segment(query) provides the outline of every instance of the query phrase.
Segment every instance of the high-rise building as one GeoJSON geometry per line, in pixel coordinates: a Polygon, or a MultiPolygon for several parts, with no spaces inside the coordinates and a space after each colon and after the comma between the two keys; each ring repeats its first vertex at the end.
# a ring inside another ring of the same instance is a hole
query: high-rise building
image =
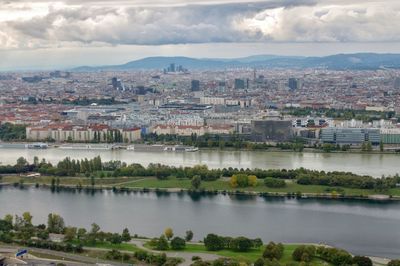
{"type": "Polygon", "coordinates": [[[288,86],[290,89],[291,90],[296,90],[300,88],[300,81],[298,79],[294,78],[289,78],[288,82],[288,86]]]}
{"type": "Polygon", "coordinates": [[[234,84],[234,88],[237,89],[245,89],[245,81],[242,79],[235,79],[234,84]]]}
{"type": "Polygon", "coordinates": [[[400,89],[400,77],[397,77],[394,82],[394,88],[396,89],[400,89]]]}
{"type": "Polygon", "coordinates": [[[121,80],[116,77],[113,77],[111,80],[111,82],[113,89],[117,90],[121,90],[124,91],[125,89],[125,88],[121,80]]]}
{"type": "Polygon", "coordinates": [[[191,91],[200,91],[200,81],[198,80],[192,80],[191,83],[191,91]]]}
{"type": "Polygon", "coordinates": [[[169,67],[169,71],[167,72],[175,72],[175,64],[173,63],[171,63],[169,67]]]}

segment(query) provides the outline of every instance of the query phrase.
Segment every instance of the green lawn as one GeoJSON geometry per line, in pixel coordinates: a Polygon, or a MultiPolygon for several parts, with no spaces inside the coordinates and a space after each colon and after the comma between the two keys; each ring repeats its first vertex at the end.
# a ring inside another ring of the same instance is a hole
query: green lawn
{"type": "MultiPolygon", "coordinates": [[[[311,185],[300,185],[291,181],[288,182],[286,187],[282,188],[267,188],[260,179],[257,186],[244,188],[232,188],[228,181],[220,180],[214,181],[203,181],[200,187],[207,190],[246,191],[260,192],[281,193],[294,193],[298,192],[305,193],[316,193],[321,194],[326,193],[327,186],[311,185]]],[[[155,178],[146,178],[146,179],[124,184],[125,187],[148,188],[172,188],[191,189],[191,181],[188,179],[180,179],[172,178],[165,180],[159,180],[155,178]]],[[[374,190],[361,189],[343,188],[345,194],[348,195],[357,196],[361,195],[366,196],[376,194],[380,194],[383,192],[377,192],[374,190]]],[[[384,193],[386,194],[396,196],[400,196],[400,188],[393,188],[384,193]]]]}
{"type": "Polygon", "coordinates": [[[107,242],[100,242],[102,243],[97,243],[94,245],[89,244],[85,243],[84,246],[85,247],[92,247],[106,249],[113,249],[123,251],[128,251],[133,252],[141,250],[136,246],[137,245],[126,243],[116,244],[112,244],[107,242]]]}

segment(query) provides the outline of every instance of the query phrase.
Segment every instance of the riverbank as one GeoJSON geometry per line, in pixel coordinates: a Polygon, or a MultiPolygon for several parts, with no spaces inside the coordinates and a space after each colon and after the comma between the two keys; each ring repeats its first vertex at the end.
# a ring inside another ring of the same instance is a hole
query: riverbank
{"type": "Polygon", "coordinates": [[[199,189],[193,190],[190,179],[184,178],[180,179],[176,178],[170,178],[162,180],[152,177],[96,178],[95,185],[91,185],[92,180],[88,178],[72,177],[67,177],[59,178],[59,185],[56,187],[52,186],[52,180],[57,177],[45,176],[34,178],[14,176],[7,176],[2,179],[1,186],[14,187],[21,187],[28,186],[37,188],[42,187],[58,191],[63,189],[68,190],[88,191],[109,190],[116,193],[137,192],[178,193],[186,192],[190,193],[242,195],[270,197],[310,198],[336,200],[345,199],[352,199],[371,201],[400,201],[400,187],[378,192],[372,189],[360,189],[335,187],[316,185],[301,185],[296,183],[295,180],[285,180],[286,186],[282,188],[269,188],[263,184],[263,180],[259,180],[257,185],[243,188],[233,188],[227,179],[220,179],[213,181],[202,181],[199,189]]]}
{"type": "MultiPolygon", "coordinates": [[[[325,150],[322,148],[309,147],[305,146],[300,150],[288,149],[277,147],[276,144],[272,145],[268,145],[264,148],[256,148],[257,143],[249,143],[249,146],[237,148],[231,147],[195,147],[202,151],[243,151],[247,152],[251,151],[268,152],[285,152],[308,153],[320,153],[324,154],[335,153],[344,154],[348,153],[353,154],[373,154],[377,155],[382,154],[400,154],[400,146],[394,145],[387,146],[382,152],[379,148],[375,148],[372,150],[363,150],[360,148],[353,147],[345,150],[341,149],[337,149],[325,150]]],[[[77,142],[69,143],[62,142],[58,143],[46,143],[49,149],[59,149],[64,150],[66,146],[71,150],[98,150],[100,149],[95,147],[101,147],[105,150],[113,150],[113,146],[116,150],[120,149],[127,150],[131,146],[139,146],[141,151],[153,151],[155,150],[150,148],[156,146],[162,151],[163,150],[157,146],[163,145],[167,147],[177,145],[182,146],[182,143],[156,143],[147,145],[143,143],[134,144],[116,143],[105,143],[83,142],[77,142]]],[[[30,144],[39,143],[36,141],[23,141],[19,142],[0,142],[0,148],[26,148],[26,145],[30,144]]],[[[173,152],[171,148],[168,152],[173,152]]],[[[176,151],[180,153],[185,151],[176,151]]]]}
{"type": "Polygon", "coordinates": [[[395,154],[375,154],[353,153],[328,153],[306,152],[278,151],[246,151],[224,150],[201,150],[197,152],[151,152],[120,150],[75,150],[49,149],[43,150],[12,148],[0,148],[0,165],[14,165],[19,157],[25,157],[29,162],[33,162],[35,157],[43,158],[55,165],[67,157],[74,160],[91,159],[100,154],[102,161],[120,161],[129,164],[135,163],[147,166],[152,163],[178,167],[192,167],[196,165],[207,165],[209,169],[235,168],[252,169],[295,169],[302,168],[329,172],[336,171],[350,172],[361,175],[369,175],[377,178],[383,175],[388,176],[392,176],[399,172],[398,162],[400,157],[395,154]]]}

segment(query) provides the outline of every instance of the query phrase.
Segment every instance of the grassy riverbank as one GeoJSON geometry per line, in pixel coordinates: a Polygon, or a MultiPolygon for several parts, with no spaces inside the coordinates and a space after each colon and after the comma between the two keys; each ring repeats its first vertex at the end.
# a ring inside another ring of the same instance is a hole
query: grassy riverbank
{"type": "MultiPolygon", "coordinates": [[[[208,251],[202,243],[195,244],[191,243],[186,245],[185,249],[178,251],[180,252],[197,253],[201,253],[214,254],[219,256],[224,257],[235,259],[239,261],[243,261],[249,263],[254,263],[258,258],[262,257],[263,252],[265,248],[265,245],[257,249],[252,249],[246,252],[237,252],[230,250],[208,251]]],[[[283,255],[279,262],[285,265],[289,264],[297,265],[299,262],[294,261],[292,257],[293,251],[300,245],[296,244],[284,244],[284,250],[283,255]]],[[[314,258],[309,264],[310,266],[329,265],[330,264],[318,258],[314,258]]],[[[145,246],[150,249],[151,247],[147,244],[145,246]]]]}
{"type": "MultiPolygon", "coordinates": [[[[271,188],[264,185],[263,180],[259,180],[256,186],[251,186],[243,188],[233,188],[230,184],[229,180],[225,179],[219,179],[214,181],[202,181],[200,189],[205,191],[238,192],[250,193],[255,192],[259,193],[296,194],[300,193],[304,195],[313,195],[317,196],[326,195],[331,195],[335,197],[341,195],[356,197],[366,197],[379,194],[395,197],[400,197],[400,188],[393,188],[382,191],[377,191],[373,189],[362,189],[324,186],[320,185],[301,185],[296,183],[295,180],[285,180],[286,186],[282,188],[271,188]]],[[[120,177],[116,178],[96,178],[94,188],[109,188],[150,189],[183,190],[190,190],[192,187],[190,179],[184,178],[180,179],[173,177],[167,179],[161,180],[154,177],[120,177]]],[[[50,186],[53,177],[48,176],[44,176],[32,178],[15,176],[7,176],[2,179],[2,184],[12,184],[17,185],[21,184],[28,185],[43,185],[50,186]]],[[[90,178],[74,177],[59,178],[61,186],[77,187],[75,186],[91,187],[91,182],[90,178]]]]}

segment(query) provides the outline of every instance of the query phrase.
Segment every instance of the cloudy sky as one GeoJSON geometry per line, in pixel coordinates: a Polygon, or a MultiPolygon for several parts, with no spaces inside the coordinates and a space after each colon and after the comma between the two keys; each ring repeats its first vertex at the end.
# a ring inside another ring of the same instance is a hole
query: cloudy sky
{"type": "Polygon", "coordinates": [[[52,1],[0,0],[0,69],[15,69],[66,67],[80,65],[115,64],[147,56],[164,55],[180,55],[198,57],[237,57],[258,54],[302,55],[324,55],[345,52],[400,52],[400,0],[394,0],[199,0],[76,0],[52,1]]]}

